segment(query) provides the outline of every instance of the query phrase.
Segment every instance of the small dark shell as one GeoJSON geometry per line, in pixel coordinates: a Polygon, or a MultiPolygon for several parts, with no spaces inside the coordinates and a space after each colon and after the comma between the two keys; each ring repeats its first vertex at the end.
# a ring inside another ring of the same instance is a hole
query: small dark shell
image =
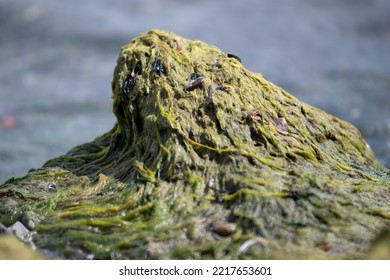
{"type": "Polygon", "coordinates": [[[47,190],[51,192],[56,191],[57,187],[55,184],[50,184],[47,186],[47,190]]]}
{"type": "Polygon", "coordinates": [[[128,73],[127,71],[126,77],[123,83],[122,88],[123,94],[129,97],[129,94],[135,85],[137,80],[137,76],[141,74],[142,72],[141,66],[137,65],[134,67],[130,67],[128,73]]]}
{"type": "Polygon", "coordinates": [[[227,89],[225,87],[221,86],[217,86],[216,89],[216,90],[221,91],[227,92],[227,89]]]}
{"type": "Polygon", "coordinates": [[[156,74],[160,76],[164,74],[165,74],[165,66],[161,60],[160,60],[156,57],[153,64],[152,69],[156,74]]]}
{"type": "Polygon", "coordinates": [[[136,82],[137,77],[132,77],[131,74],[127,74],[126,78],[123,84],[123,93],[128,97],[130,92],[134,86],[136,82]]]}
{"type": "Polygon", "coordinates": [[[228,54],[226,55],[230,58],[233,58],[237,60],[241,63],[241,59],[237,56],[233,54],[228,54]]]}
{"type": "Polygon", "coordinates": [[[195,79],[190,81],[184,88],[185,91],[191,91],[202,86],[204,79],[204,77],[202,76],[200,76],[195,79]]]}
{"type": "Polygon", "coordinates": [[[223,222],[214,222],[212,225],[212,231],[220,236],[225,237],[232,235],[236,230],[236,225],[231,223],[223,222]]]}
{"type": "Polygon", "coordinates": [[[193,72],[192,74],[191,72],[190,79],[190,80],[194,80],[200,76],[195,72],[193,72]]]}

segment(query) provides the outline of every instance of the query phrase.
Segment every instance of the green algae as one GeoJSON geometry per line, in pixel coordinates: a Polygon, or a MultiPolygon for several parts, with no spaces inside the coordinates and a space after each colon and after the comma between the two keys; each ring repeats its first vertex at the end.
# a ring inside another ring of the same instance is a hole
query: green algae
{"type": "Polygon", "coordinates": [[[202,42],[187,40],[169,32],[152,30],[137,37],[121,49],[112,84],[113,109],[117,122],[113,129],[91,142],[76,147],[63,156],[50,160],[41,168],[30,172],[22,178],[13,178],[0,187],[0,222],[8,226],[18,220],[27,220],[34,234],[34,243],[40,251],[62,258],[128,259],[169,258],[187,259],[326,258],[363,258],[380,232],[390,225],[390,172],[378,163],[374,154],[355,127],[300,101],[282,89],[244,68],[239,61],[202,42]],[[55,191],[48,187],[55,184],[55,191]]]}

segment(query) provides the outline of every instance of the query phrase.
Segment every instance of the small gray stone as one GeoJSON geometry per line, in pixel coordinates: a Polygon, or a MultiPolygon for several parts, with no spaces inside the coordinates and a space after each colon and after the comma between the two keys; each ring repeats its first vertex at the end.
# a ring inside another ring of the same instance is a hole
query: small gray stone
{"type": "Polygon", "coordinates": [[[18,221],[16,222],[8,228],[9,231],[23,241],[29,241],[30,237],[30,231],[20,222],[18,221]]]}

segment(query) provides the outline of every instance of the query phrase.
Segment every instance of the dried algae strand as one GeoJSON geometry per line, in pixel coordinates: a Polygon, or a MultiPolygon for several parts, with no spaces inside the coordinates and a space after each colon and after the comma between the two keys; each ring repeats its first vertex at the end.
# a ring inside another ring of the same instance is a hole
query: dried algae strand
{"type": "Polygon", "coordinates": [[[0,187],[0,222],[8,226],[19,220],[29,225],[36,248],[52,257],[75,259],[133,259],[176,258],[180,259],[334,258],[364,258],[376,238],[390,223],[390,173],[378,161],[355,127],[302,102],[257,74],[246,70],[237,56],[223,53],[217,48],[198,41],[187,40],[167,31],[152,30],[138,36],[122,48],[115,68],[112,84],[113,111],[118,121],[112,130],[90,142],[76,147],[63,156],[50,160],[41,168],[30,172],[24,177],[11,179],[0,187]]]}

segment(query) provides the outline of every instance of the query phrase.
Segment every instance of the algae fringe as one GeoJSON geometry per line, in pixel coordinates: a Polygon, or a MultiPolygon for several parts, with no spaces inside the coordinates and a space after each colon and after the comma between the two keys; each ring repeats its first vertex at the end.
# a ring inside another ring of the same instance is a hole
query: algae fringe
{"type": "Polygon", "coordinates": [[[202,42],[188,40],[166,31],[152,30],[137,37],[121,49],[112,83],[113,112],[118,120],[112,130],[90,142],[76,147],[64,155],[49,161],[40,169],[33,170],[21,178],[12,178],[0,187],[0,222],[8,226],[20,219],[34,232],[34,243],[40,252],[61,258],[79,259],[234,259],[287,258],[364,258],[376,237],[390,224],[390,172],[378,163],[373,152],[354,126],[298,100],[284,90],[245,68],[238,59],[202,42]]]}

